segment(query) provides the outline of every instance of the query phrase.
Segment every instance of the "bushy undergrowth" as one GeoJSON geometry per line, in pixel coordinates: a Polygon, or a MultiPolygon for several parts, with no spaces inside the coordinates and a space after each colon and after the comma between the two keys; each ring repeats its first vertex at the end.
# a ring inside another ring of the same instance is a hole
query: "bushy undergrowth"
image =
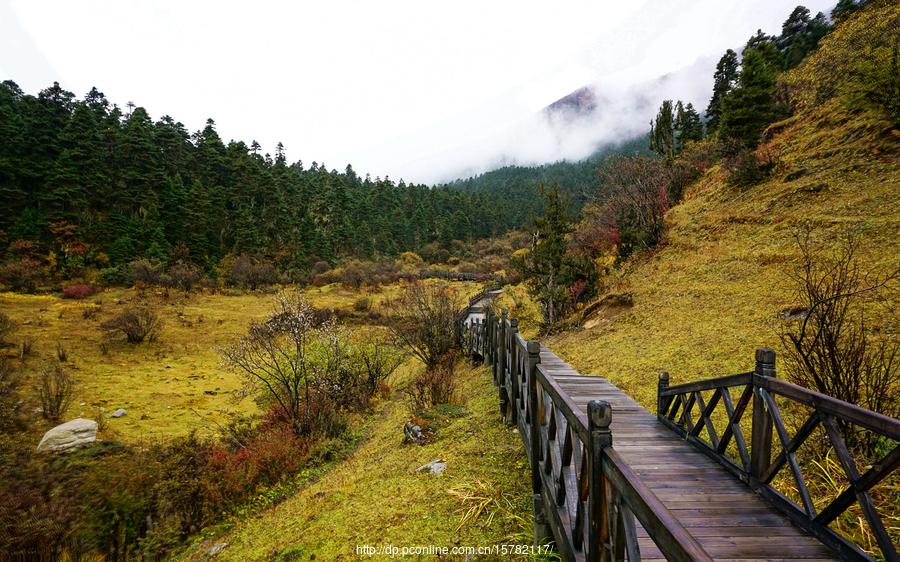
{"type": "Polygon", "coordinates": [[[189,536],[253,497],[262,488],[276,485],[294,474],[316,454],[316,441],[295,435],[288,423],[273,414],[257,426],[240,428],[240,422],[223,429],[220,438],[201,438],[195,434],[147,447],[131,447],[112,442],[100,442],[71,454],[52,457],[34,452],[30,444],[5,448],[0,469],[0,551],[25,559],[41,556],[55,560],[65,551],[74,556],[99,552],[113,559],[144,557],[157,560],[189,536]]]}
{"type": "Polygon", "coordinates": [[[91,285],[82,283],[75,284],[62,287],[63,298],[72,299],[83,299],[93,295],[97,292],[97,288],[91,285]]]}

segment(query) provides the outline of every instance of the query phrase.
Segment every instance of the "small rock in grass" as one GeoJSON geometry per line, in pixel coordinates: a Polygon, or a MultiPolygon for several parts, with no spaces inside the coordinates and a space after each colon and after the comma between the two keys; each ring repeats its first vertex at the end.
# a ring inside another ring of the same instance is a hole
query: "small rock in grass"
{"type": "Polygon", "coordinates": [[[435,476],[439,476],[445,471],[446,467],[446,463],[439,459],[437,459],[419,467],[416,471],[419,472],[425,472],[435,476]]]}
{"type": "Polygon", "coordinates": [[[419,445],[423,444],[427,441],[427,437],[423,431],[420,425],[412,423],[407,423],[404,427],[404,442],[419,444],[419,445]]]}
{"type": "Polygon", "coordinates": [[[209,558],[214,557],[217,555],[228,546],[227,542],[223,543],[219,543],[209,548],[206,553],[209,558]]]}
{"type": "Polygon", "coordinates": [[[126,415],[127,411],[123,408],[119,408],[109,416],[115,418],[119,418],[126,415]]]}

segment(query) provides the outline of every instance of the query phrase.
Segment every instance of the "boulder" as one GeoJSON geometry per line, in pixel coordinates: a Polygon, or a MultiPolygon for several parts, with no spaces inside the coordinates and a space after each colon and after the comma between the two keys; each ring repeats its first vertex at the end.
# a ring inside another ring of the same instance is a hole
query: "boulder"
{"type": "Polygon", "coordinates": [[[39,451],[61,452],[75,449],[89,444],[96,441],[97,425],[95,421],[82,418],[77,418],[55,427],[46,432],[40,442],[37,449],[39,451]]]}
{"type": "Polygon", "coordinates": [[[126,415],[127,413],[128,412],[124,409],[120,408],[111,414],[112,419],[113,418],[119,418],[126,415]]]}

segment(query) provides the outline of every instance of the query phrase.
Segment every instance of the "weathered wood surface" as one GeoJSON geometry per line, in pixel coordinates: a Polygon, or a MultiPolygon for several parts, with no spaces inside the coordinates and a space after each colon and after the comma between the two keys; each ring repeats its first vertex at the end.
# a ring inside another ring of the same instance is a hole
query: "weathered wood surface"
{"type": "MultiPolygon", "coordinates": [[[[717,560],[836,560],[832,551],[797,527],[716,462],[676,435],[658,421],[656,417],[606,379],[600,377],[582,375],[549,350],[542,346],[540,354],[540,368],[545,375],[552,378],[579,409],[587,415],[587,404],[593,400],[604,400],[610,403],[613,411],[611,429],[614,449],[664,505],[700,544],[711,557],[717,560]]],[[[641,560],[665,560],[659,549],[644,529],[636,523],[641,560]]]]}
{"type": "Polygon", "coordinates": [[[494,313],[490,301],[497,291],[484,290],[473,298],[458,318],[458,335],[466,350],[489,366],[498,389],[500,414],[518,428],[531,468],[536,543],[552,538],[563,560],[635,561],[640,560],[844,560],[871,562],[876,558],[828,525],[855,504],[861,511],[882,558],[890,562],[900,562],[895,544],[870,493],[876,485],[900,469],[900,421],[777,379],[774,350],[756,349],[754,371],[672,386],[667,373],[659,373],[656,416],[604,378],[582,375],[537,341],[525,340],[518,332],[518,320],[494,313]],[[818,426],[822,428],[850,484],[818,512],[797,459],[798,450],[818,426]],[[871,431],[888,445],[890,450],[868,466],[858,467],[844,440],[844,431],[854,431],[851,426],[871,431]],[[797,428],[786,428],[778,401],[807,409],[810,417],[797,428]],[[773,477],[786,473],[793,478],[800,502],[789,499],[772,485],[773,477]]]}

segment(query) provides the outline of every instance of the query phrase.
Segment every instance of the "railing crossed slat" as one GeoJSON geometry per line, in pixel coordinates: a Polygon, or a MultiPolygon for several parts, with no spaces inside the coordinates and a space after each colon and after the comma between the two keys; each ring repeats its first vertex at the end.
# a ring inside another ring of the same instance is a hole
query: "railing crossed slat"
{"type": "Polygon", "coordinates": [[[591,401],[585,413],[540,364],[540,342],[524,339],[518,332],[518,323],[504,312],[498,317],[485,307],[483,320],[477,319],[460,328],[461,340],[468,350],[490,366],[500,393],[500,412],[508,422],[517,426],[531,464],[536,541],[545,542],[552,535],[557,548],[565,560],[627,560],[634,562],[641,560],[636,521],[647,530],[667,559],[677,561],[712,561],[709,555],[615,451],[610,428],[612,409],[606,401],[591,401]]]}
{"type": "Polygon", "coordinates": [[[667,373],[660,373],[657,404],[659,420],[717,461],[783,511],[791,520],[840,554],[843,559],[870,561],[874,558],[847,538],[828,526],[854,504],[858,505],[884,559],[894,562],[900,559],[869,492],[900,466],[900,421],[776,378],[774,351],[767,349],[756,351],[756,371],[672,386],[667,373]],[[820,425],[836,456],[849,485],[818,514],[796,453],[820,425]],[[894,443],[889,452],[861,475],[847,444],[842,427],[858,426],[894,443]],[[775,397],[810,408],[811,412],[791,437],[783,418],[782,409],[775,397]],[[771,484],[786,467],[797,491],[799,503],[791,500],[771,484]],[[720,440],[715,434],[713,416],[720,401],[724,406],[725,429],[720,440]],[[749,452],[740,427],[749,409],[751,413],[751,434],[749,452]],[[733,388],[741,389],[741,396],[735,406],[730,393],[733,388]],[[713,398],[704,406],[702,395],[703,391],[713,391],[713,398]],[[780,449],[772,459],[773,431],[780,449]],[[738,457],[727,454],[733,438],[738,457]],[[692,425],[691,416],[696,411],[699,422],[692,425]]]}
{"type": "MultiPolygon", "coordinates": [[[[755,371],[670,386],[668,373],[660,373],[657,397],[657,419],[716,461],[844,559],[869,561],[874,559],[853,542],[829,528],[829,524],[855,504],[859,506],[885,560],[896,562],[900,559],[869,492],[900,467],[900,421],[775,378],[775,352],[757,349],[755,371]],[[822,428],[850,485],[817,514],[796,453],[818,427],[822,428]],[[842,427],[857,425],[895,443],[888,453],[861,473],[847,445],[842,427]],[[791,437],[786,427],[777,397],[813,409],[811,413],[791,437]],[[793,502],[770,484],[787,466],[801,502],[793,502]],[[750,417],[749,442],[742,422],[750,417]],[[725,419],[724,428],[717,432],[715,419],[725,419]],[[778,452],[773,459],[773,435],[777,438],[778,452]],[[733,388],[739,392],[736,402],[732,394],[733,388]]],[[[567,560],[641,560],[635,521],[640,523],[668,560],[712,560],[703,548],[615,451],[610,426],[613,411],[607,402],[591,401],[585,414],[541,364],[540,343],[520,336],[517,319],[494,315],[490,307],[478,308],[486,293],[470,302],[470,308],[485,315],[465,325],[465,314],[460,315],[460,339],[467,350],[490,366],[499,392],[501,416],[518,428],[532,468],[536,540],[548,539],[551,531],[560,554],[567,560]]]]}

